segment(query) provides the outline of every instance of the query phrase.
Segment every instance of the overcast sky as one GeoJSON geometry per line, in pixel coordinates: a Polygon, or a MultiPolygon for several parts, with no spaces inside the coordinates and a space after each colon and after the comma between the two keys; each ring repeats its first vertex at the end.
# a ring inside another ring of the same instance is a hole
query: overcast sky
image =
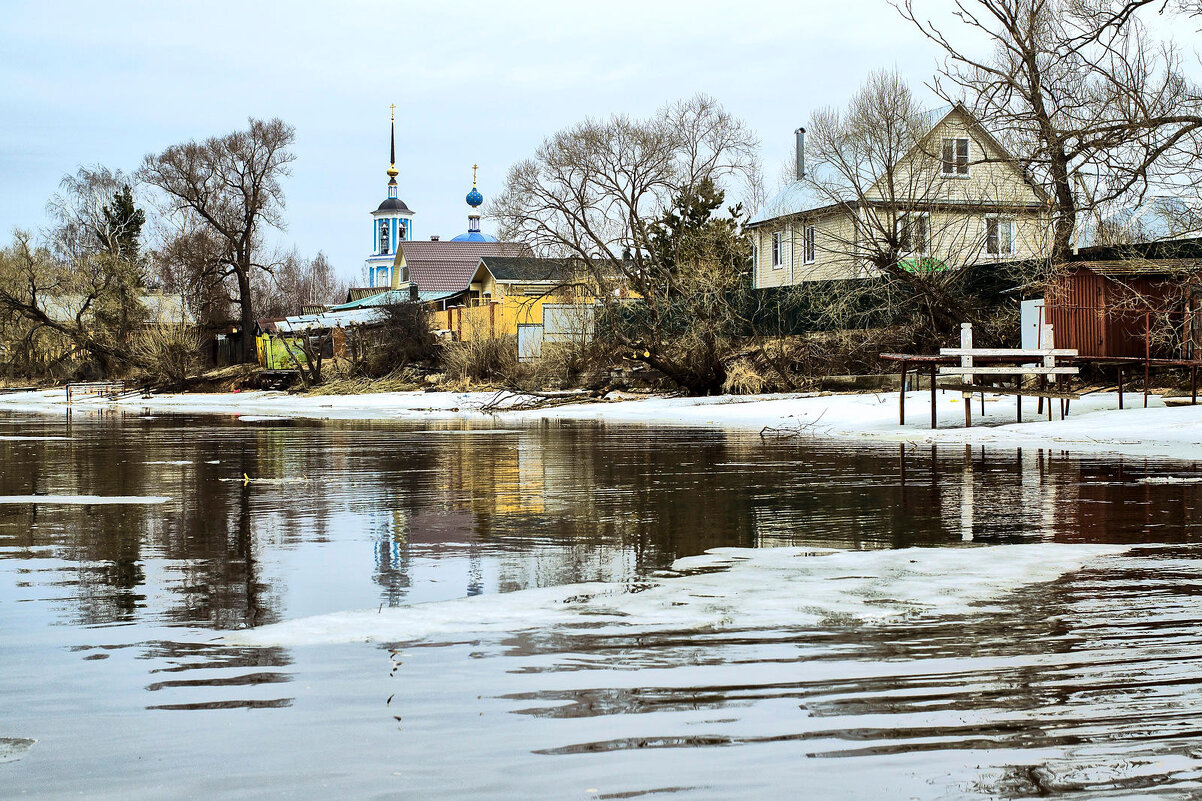
{"type": "MultiPolygon", "coordinates": [[[[843,103],[874,67],[897,67],[919,91],[935,70],[937,53],[883,0],[772,2],[421,3],[387,2],[172,2],[8,3],[0,36],[0,226],[38,228],[45,223],[44,206],[63,174],[85,164],[135,170],[144,154],[178,142],[227,132],[244,125],[247,116],[282,118],[297,127],[296,161],[286,184],[288,229],[280,239],[309,256],[323,249],[340,272],[356,282],[371,244],[368,215],[386,195],[389,104],[396,102],[400,196],[416,213],[416,237],[453,236],[467,230],[464,196],[471,187],[471,164],[480,163],[480,189],[488,199],[498,190],[508,165],[531,154],[545,136],[582,118],[620,112],[643,115],[668,101],[706,91],[758,132],[770,185],[788,156],[793,129],[817,106],[843,103]]],[[[919,3],[939,18],[946,0],[919,3]]]]}

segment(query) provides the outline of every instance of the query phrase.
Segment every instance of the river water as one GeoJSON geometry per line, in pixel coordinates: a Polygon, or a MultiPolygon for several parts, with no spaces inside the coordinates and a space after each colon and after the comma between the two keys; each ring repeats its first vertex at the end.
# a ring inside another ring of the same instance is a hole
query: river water
{"type": "Polygon", "coordinates": [[[998,448],[865,447],[762,439],[746,432],[567,423],[500,428],[454,421],[413,424],[125,414],[0,418],[0,797],[73,798],[871,798],[1193,798],[1202,792],[1202,475],[1194,464],[998,448]],[[358,609],[327,624],[319,637],[307,620],[358,609]]]}

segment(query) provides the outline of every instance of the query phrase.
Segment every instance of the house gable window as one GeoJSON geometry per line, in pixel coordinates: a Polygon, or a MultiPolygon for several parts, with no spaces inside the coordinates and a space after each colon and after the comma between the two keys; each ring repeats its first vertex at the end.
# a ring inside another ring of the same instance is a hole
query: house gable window
{"type": "Polygon", "coordinates": [[[929,216],[924,213],[902,215],[899,220],[899,249],[904,253],[910,255],[924,255],[928,253],[929,243],[929,216]]]}
{"type": "Polygon", "coordinates": [[[1014,221],[1008,218],[989,215],[986,219],[986,250],[989,255],[1012,255],[1014,251],[1014,221]]]}
{"type": "Polygon", "coordinates": [[[969,176],[969,138],[942,138],[942,147],[941,170],[944,176],[969,176]]]}
{"type": "Polygon", "coordinates": [[[772,267],[775,269],[783,266],[783,233],[779,231],[772,233],[772,267]]]}
{"type": "Polygon", "coordinates": [[[813,264],[816,260],[816,228],[812,225],[804,227],[803,256],[803,263],[808,264],[813,264]]]}

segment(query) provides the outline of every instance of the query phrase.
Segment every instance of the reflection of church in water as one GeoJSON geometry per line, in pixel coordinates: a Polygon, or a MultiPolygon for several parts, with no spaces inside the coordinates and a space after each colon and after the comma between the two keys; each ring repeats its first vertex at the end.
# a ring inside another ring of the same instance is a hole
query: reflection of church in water
{"type": "MultiPolygon", "coordinates": [[[[373,245],[372,253],[366,260],[366,269],[369,287],[387,289],[394,287],[393,268],[397,252],[404,244],[415,240],[414,221],[415,214],[398,195],[395,138],[395,116],[394,112],[390,136],[390,165],[387,171],[389,178],[386,198],[371,215],[373,219],[372,226],[373,245]]],[[[473,186],[465,198],[470,210],[468,216],[468,230],[443,244],[466,242],[497,242],[496,238],[481,232],[479,208],[485,200],[476,187],[476,166],[473,166],[473,186]]],[[[431,236],[430,241],[439,242],[438,236],[431,236]]]]}

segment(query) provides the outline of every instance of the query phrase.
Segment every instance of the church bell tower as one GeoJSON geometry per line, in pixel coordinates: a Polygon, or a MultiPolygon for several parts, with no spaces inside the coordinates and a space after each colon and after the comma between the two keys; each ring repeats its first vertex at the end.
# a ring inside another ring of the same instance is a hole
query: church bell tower
{"type": "Polygon", "coordinates": [[[372,251],[366,262],[369,286],[385,291],[393,286],[393,267],[396,254],[402,242],[409,241],[413,239],[412,220],[415,214],[398,196],[395,139],[395,104],[393,104],[390,131],[390,165],[387,171],[389,178],[386,198],[372,214],[372,251]]]}

